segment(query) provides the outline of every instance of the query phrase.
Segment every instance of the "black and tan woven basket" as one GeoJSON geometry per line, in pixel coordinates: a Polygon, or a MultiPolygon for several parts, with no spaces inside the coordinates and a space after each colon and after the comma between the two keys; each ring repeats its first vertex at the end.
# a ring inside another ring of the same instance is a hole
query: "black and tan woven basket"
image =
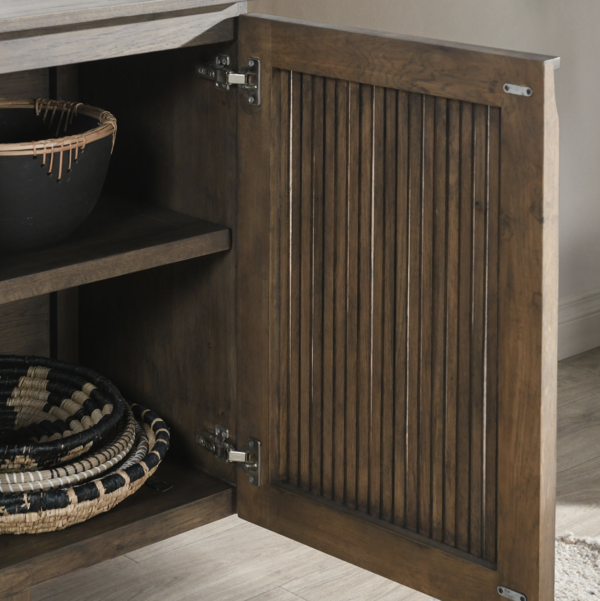
{"type": "Polygon", "coordinates": [[[109,380],[90,370],[51,359],[35,357],[0,356],[0,471],[7,472],[46,468],[70,461],[87,452],[107,434],[113,430],[123,415],[125,404],[119,392],[109,380]]]}
{"type": "Polygon", "coordinates": [[[0,356],[0,389],[3,395],[0,399],[0,453],[5,465],[0,468],[0,534],[30,534],[59,530],[86,520],[110,509],[138,490],[157,468],[169,448],[170,436],[166,425],[155,413],[138,405],[128,405],[112,383],[92,370],[45,358],[33,357],[0,356]],[[47,469],[21,469],[16,471],[14,467],[41,463],[55,465],[47,469]],[[81,409],[72,413],[72,402],[77,402],[81,409]],[[80,451],[83,446],[84,451],[74,460],[73,450],[80,451]],[[38,391],[43,399],[31,395],[30,390],[38,391]],[[83,429],[76,431],[75,422],[79,423],[83,429]],[[11,437],[10,444],[2,440],[11,437]]]}
{"type": "Polygon", "coordinates": [[[170,435],[165,423],[154,413],[137,405],[131,405],[136,418],[143,426],[148,438],[148,452],[144,458],[125,468],[78,486],[41,492],[0,495],[0,534],[10,534],[39,533],[59,530],[87,520],[111,509],[127,497],[136,492],[155,471],[167,452],[170,442],[170,435]]]}

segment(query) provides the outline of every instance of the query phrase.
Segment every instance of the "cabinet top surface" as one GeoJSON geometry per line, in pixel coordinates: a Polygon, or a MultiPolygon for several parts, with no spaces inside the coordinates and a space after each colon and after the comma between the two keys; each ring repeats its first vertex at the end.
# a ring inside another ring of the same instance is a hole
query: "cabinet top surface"
{"type": "Polygon", "coordinates": [[[234,4],[238,0],[32,0],[25,2],[21,0],[1,0],[0,5],[0,33],[4,33],[41,28],[65,26],[80,23],[94,21],[195,9],[224,4],[234,4]]]}

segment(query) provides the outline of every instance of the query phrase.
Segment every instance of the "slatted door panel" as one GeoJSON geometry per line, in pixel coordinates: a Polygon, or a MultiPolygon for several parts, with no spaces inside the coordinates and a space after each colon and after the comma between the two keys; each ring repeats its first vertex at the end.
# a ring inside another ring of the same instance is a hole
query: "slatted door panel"
{"type": "Polygon", "coordinates": [[[552,59],[250,15],[240,19],[239,64],[258,57],[262,67],[262,107],[252,106],[239,95],[239,199],[237,232],[237,441],[253,436],[263,441],[261,487],[238,477],[239,516],[445,601],[496,601],[499,587],[515,590],[530,601],[546,601],[553,596],[554,450],[555,446],[557,129],[552,59]],[[504,83],[531,86],[529,97],[505,93],[504,83]]]}
{"type": "Polygon", "coordinates": [[[276,69],[273,80],[273,99],[281,122],[275,125],[280,173],[280,350],[272,373],[279,373],[279,473],[282,481],[493,562],[496,554],[497,420],[498,193],[500,109],[276,69]]]}

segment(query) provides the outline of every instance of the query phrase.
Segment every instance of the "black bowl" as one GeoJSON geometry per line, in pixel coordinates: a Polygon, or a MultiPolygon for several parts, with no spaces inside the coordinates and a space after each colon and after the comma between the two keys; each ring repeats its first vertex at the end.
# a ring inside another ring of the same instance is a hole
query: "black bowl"
{"type": "MultiPolygon", "coordinates": [[[[61,241],[77,229],[89,215],[99,198],[106,176],[110,160],[114,136],[108,135],[80,147],[75,160],[75,150],[54,153],[52,168],[50,173],[51,154],[46,154],[45,159],[38,150],[36,156],[29,154],[18,156],[0,156],[0,253],[18,253],[43,248],[61,241]],[[60,164],[62,153],[62,169],[60,164]]],[[[56,115],[51,126],[48,114],[44,123],[43,114],[37,115],[33,105],[30,109],[22,108],[0,108],[0,154],[4,145],[59,138],[59,136],[82,135],[99,126],[99,119],[83,114],[77,114],[65,133],[63,125],[60,132],[56,132],[59,119],[56,115]]]]}

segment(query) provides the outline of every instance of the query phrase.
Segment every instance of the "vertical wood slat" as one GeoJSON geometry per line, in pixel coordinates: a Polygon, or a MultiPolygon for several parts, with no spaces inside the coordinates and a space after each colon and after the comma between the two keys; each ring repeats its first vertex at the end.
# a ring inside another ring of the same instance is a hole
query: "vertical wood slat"
{"type": "Polygon", "coordinates": [[[408,183],[408,225],[409,231],[408,258],[409,262],[408,279],[408,304],[407,319],[408,323],[407,392],[407,417],[406,430],[407,446],[406,461],[407,465],[406,490],[406,510],[405,526],[412,531],[418,531],[419,491],[419,426],[421,359],[420,327],[421,319],[421,238],[422,218],[421,178],[422,160],[422,96],[415,94],[409,94],[409,121],[408,144],[409,160],[408,183]]]}
{"type": "Polygon", "coordinates": [[[323,192],[324,176],[323,170],[324,154],[324,80],[320,77],[314,77],[312,84],[312,185],[311,196],[313,216],[312,252],[311,311],[312,334],[311,355],[311,409],[310,442],[311,465],[310,490],[318,494],[322,492],[323,404],[323,360],[324,246],[324,196],[323,192]]]}
{"type": "Polygon", "coordinates": [[[288,430],[280,436],[279,470],[286,482],[493,562],[496,548],[496,469],[499,119],[499,110],[480,105],[294,73],[275,77],[279,99],[281,131],[289,131],[289,146],[278,137],[282,164],[278,170],[282,195],[281,239],[284,250],[280,259],[281,315],[280,349],[285,349],[280,368],[282,408],[278,426],[288,430]]]}
{"type": "Polygon", "coordinates": [[[429,537],[431,533],[432,491],[431,487],[432,469],[431,463],[432,443],[432,351],[433,279],[434,205],[433,201],[435,109],[435,99],[431,96],[422,96],[422,144],[421,194],[421,326],[419,335],[421,371],[420,375],[419,414],[419,508],[418,530],[420,534],[429,537]]]}
{"type": "MultiPolygon", "coordinates": [[[[396,438],[395,433],[395,391],[396,377],[400,377],[395,368],[396,286],[396,205],[397,183],[397,105],[398,93],[394,90],[386,89],[384,93],[384,105],[379,109],[386,111],[382,120],[384,141],[382,162],[383,166],[384,203],[383,210],[383,244],[381,260],[383,265],[382,341],[382,389],[381,468],[381,519],[391,522],[394,516],[394,494],[398,487],[395,483],[396,476],[395,451],[396,438]]],[[[399,479],[404,485],[404,479],[402,475],[399,479]]]]}
{"type": "Polygon", "coordinates": [[[397,103],[397,136],[396,150],[397,154],[396,219],[394,226],[396,231],[396,275],[394,367],[394,392],[395,396],[394,419],[394,499],[393,522],[399,525],[406,525],[408,468],[408,439],[406,435],[408,420],[408,312],[410,224],[407,218],[409,210],[409,96],[406,92],[399,91],[397,103]]]}
{"type": "Polygon", "coordinates": [[[301,83],[301,183],[300,243],[301,247],[300,268],[300,355],[300,485],[305,491],[310,489],[311,425],[311,413],[313,364],[311,359],[312,343],[312,275],[313,253],[313,213],[312,190],[313,172],[312,139],[312,76],[303,73],[301,83]]]}
{"type": "Polygon", "coordinates": [[[290,218],[290,250],[291,258],[289,267],[290,271],[290,339],[289,354],[286,359],[289,363],[289,430],[288,434],[289,444],[289,483],[296,485],[300,482],[300,357],[297,352],[300,342],[300,300],[299,296],[300,286],[301,247],[300,242],[301,220],[301,167],[302,163],[301,146],[302,107],[301,94],[302,76],[298,73],[292,73],[290,94],[291,98],[290,155],[290,200],[291,206],[289,210],[290,218]]]}
{"type": "Polygon", "coordinates": [[[348,261],[348,183],[349,143],[349,86],[347,82],[337,81],[335,85],[336,123],[335,134],[335,220],[333,226],[335,233],[335,254],[334,263],[335,281],[334,292],[335,296],[334,339],[334,362],[335,368],[334,383],[334,500],[341,502],[346,501],[346,431],[347,373],[348,359],[347,355],[348,309],[346,300],[348,261]]]}
{"type": "Polygon", "coordinates": [[[358,399],[357,395],[358,353],[359,342],[358,335],[358,303],[359,287],[358,276],[359,254],[359,191],[360,181],[359,177],[360,167],[360,85],[350,81],[349,88],[348,117],[347,212],[347,277],[346,300],[347,324],[346,351],[347,355],[346,372],[347,377],[345,406],[346,424],[346,471],[345,494],[346,506],[357,507],[357,417],[358,399]]]}
{"type": "Polygon", "coordinates": [[[456,548],[468,552],[469,548],[470,454],[470,377],[471,303],[472,219],[473,149],[473,106],[469,103],[463,103],[461,107],[460,142],[460,203],[459,226],[459,319],[458,346],[458,372],[457,439],[456,443],[457,455],[456,536],[456,548]]]}
{"type": "Polygon", "coordinates": [[[369,491],[369,471],[370,433],[372,426],[371,397],[372,375],[372,284],[371,280],[372,266],[372,168],[373,158],[372,154],[373,108],[373,89],[368,86],[360,86],[360,145],[359,149],[360,173],[358,209],[359,226],[358,289],[358,331],[357,402],[358,406],[357,417],[357,508],[368,513],[369,491]]]}
{"type": "Polygon", "coordinates": [[[460,189],[460,102],[449,99],[447,118],[447,165],[448,175],[446,209],[447,213],[447,240],[446,244],[447,266],[446,291],[446,315],[447,323],[445,353],[446,371],[445,394],[444,481],[444,542],[452,547],[456,545],[457,495],[457,445],[458,387],[459,293],[459,259],[460,189]]]}
{"type": "Polygon", "coordinates": [[[322,201],[324,206],[323,229],[324,233],[323,280],[323,390],[322,394],[323,412],[322,452],[323,462],[323,496],[330,499],[334,498],[334,476],[336,472],[334,450],[337,442],[336,433],[336,415],[334,409],[335,394],[334,381],[336,364],[334,354],[335,321],[336,249],[337,233],[333,225],[336,221],[335,209],[336,203],[336,80],[326,79],[324,86],[324,145],[323,158],[324,196],[322,201]]]}
{"type": "MultiPolygon", "coordinates": [[[[290,72],[278,71],[273,74],[272,84],[278,93],[274,95],[273,110],[282,125],[272,131],[274,147],[280,149],[279,160],[272,170],[274,175],[272,184],[276,189],[283,208],[275,216],[279,218],[278,231],[281,252],[277,264],[279,276],[280,300],[278,305],[280,325],[280,335],[276,344],[277,352],[283,357],[288,356],[290,345],[290,274],[289,270],[290,258],[289,250],[290,212],[291,204],[289,195],[290,117],[290,72]]],[[[281,478],[289,472],[289,406],[288,402],[282,402],[279,406],[277,429],[279,440],[278,448],[272,449],[278,458],[277,472],[281,478]]],[[[282,399],[289,399],[289,362],[285,360],[280,362],[278,373],[278,391],[282,399]]]]}
{"type": "MultiPolygon", "coordinates": [[[[369,512],[376,517],[380,517],[382,513],[382,490],[383,443],[382,433],[383,417],[383,383],[382,379],[383,363],[384,322],[383,317],[384,289],[384,280],[385,192],[384,167],[385,139],[385,89],[376,86],[373,90],[372,114],[372,195],[371,218],[372,222],[371,233],[372,242],[371,259],[371,333],[372,344],[371,363],[371,425],[369,433],[369,512]]],[[[387,489],[391,486],[391,478],[384,483],[387,489]]]]}
{"type": "Polygon", "coordinates": [[[434,220],[433,243],[433,323],[432,330],[437,334],[432,338],[432,455],[431,459],[432,479],[432,500],[431,537],[438,541],[443,541],[444,511],[444,439],[446,414],[445,410],[446,392],[444,388],[446,375],[445,356],[446,334],[448,326],[446,319],[446,279],[447,275],[446,264],[446,234],[447,214],[446,203],[447,181],[447,101],[442,98],[435,98],[435,105],[433,208],[434,220]]]}

